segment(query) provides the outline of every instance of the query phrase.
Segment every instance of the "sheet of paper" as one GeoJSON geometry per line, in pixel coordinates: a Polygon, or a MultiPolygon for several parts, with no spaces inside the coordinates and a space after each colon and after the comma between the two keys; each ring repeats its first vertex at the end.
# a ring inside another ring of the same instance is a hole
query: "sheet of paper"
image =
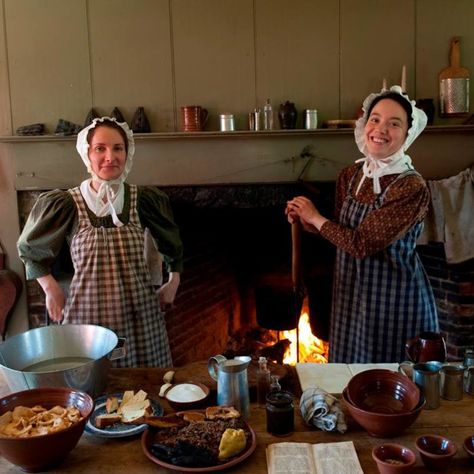
{"type": "Polygon", "coordinates": [[[282,442],[269,445],[266,450],[268,474],[316,474],[311,446],[311,444],[306,443],[302,443],[282,442]]]}
{"type": "Polygon", "coordinates": [[[320,443],[313,445],[313,452],[316,469],[316,474],[364,474],[359,461],[354,445],[352,441],[346,442],[320,443]]]}
{"type": "Polygon", "coordinates": [[[371,369],[386,369],[396,371],[398,370],[398,364],[346,364],[330,363],[326,364],[308,363],[297,363],[296,368],[301,387],[303,391],[311,387],[318,387],[323,389],[330,393],[336,394],[340,394],[346,386],[352,376],[360,372],[371,369]]]}
{"type": "Polygon", "coordinates": [[[311,387],[318,387],[323,389],[330,393],[341,393],[352,375],[347,364],[337,364],[297,363],[296,368],[301,387],[303,391],[311,387]]]}

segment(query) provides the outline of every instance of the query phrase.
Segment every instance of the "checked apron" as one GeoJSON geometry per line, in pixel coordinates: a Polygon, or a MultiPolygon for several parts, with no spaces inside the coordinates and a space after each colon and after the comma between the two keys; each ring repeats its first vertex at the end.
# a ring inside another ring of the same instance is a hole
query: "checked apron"
{"type": "MultiPolygon", "coordinates": [[[[338,248],[335,268],[330,340],[330,362],[347,363],[372,363],[399,362],[405,359],[405,342],[423,331],[438,331],[437,313],[433,295],[426,273],[415,249],[416,241],[422,230],[422,221],[412,226],[404,236],[377,253],[364,258],[356,258],[338,248]]],[[[382,205],[389,186],[370,204],[358,202],[351,194],[357,172],[349,183],[349,189],[341,210],[340,223],[353,229],[359,225],[368,213],[382,205]]],[[[391,184],[410,174],[417,174],[413,169],[399,175],[391,184]]]]}
{"type": "Polygon", "coordinates": [[[65,309],[63,323],[100,325],[112,330],[120,337],[126,338],[127,355],[113,364],[118,367],[171,366],[172,362],[164,318],[159,308],[158,298],[151,284],[149,272],[144,259],[144,231],[141,227],[137,210],[137,186],[130,185],[129,210],[124,208],[121,218],[125,225],[121,227],[115,227],[109,216],[97,217],[87,208],[78,187],[68,190],[72,195],[78,211],[78,226],[71,242],[71,255],[75,271],[71,284],[65,309]]]}

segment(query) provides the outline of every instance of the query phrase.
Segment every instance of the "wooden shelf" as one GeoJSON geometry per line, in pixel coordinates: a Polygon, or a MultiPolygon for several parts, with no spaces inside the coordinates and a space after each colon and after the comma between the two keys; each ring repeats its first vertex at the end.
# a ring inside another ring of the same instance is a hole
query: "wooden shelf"
{"type": "MultiPolygon", "coordinates": [[[[173,132],[139,133],[133,135],[137,141],[148,140],[202,139],[217,138],[259,138],[303,136],[334,135],[349,135],[353,134],[353,128],[347,128],[334,129],[324,128],[319,128],[315,130],[296,129],[292,130],[249,131],[247,130],[239,130],[230,132],[210,131],[206,131],[190,133],[186,132],[173,132]]],[[[0,136],[0,143],[30,142],[63,142],[76,141],[77,135],[64,136],[54,135],[21,136],[16,135],[11,136],[0,136]]],[[[427,126],[423,133],[430,134],[469,133],[474,132],[474,125],[435,125],[433,126],[427,126]]]]}

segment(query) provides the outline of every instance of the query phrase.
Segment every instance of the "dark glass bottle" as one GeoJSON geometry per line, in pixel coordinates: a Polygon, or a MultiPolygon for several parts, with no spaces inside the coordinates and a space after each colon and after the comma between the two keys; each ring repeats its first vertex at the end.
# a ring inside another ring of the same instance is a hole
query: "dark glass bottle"
{"type": "Polygon", "coordinates": [[[291,434],[294,430],[294,412],[293,395],[287,391],[270,391],[266,398],[266,410],[267,432],[276,436],[282,436],[291,434]]]}

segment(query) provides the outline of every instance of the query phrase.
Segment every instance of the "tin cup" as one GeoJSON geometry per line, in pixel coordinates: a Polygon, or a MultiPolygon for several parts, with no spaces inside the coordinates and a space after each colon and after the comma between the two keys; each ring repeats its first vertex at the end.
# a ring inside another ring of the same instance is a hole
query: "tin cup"
{"type": "Polygon", "coordinates": [[[463,366],[449,365],[444,365],[440,370],[441,394],[444,399],[454,401],[463,399],[463,390],[464,368],[463,366]]]}
{"type": "Polygon", "coordinates": [[[467,368],[473,366],[474,366],[474,350],[471,349],[467,349],[464,354],[464,360],[463,365],[467,368]]]}
{"type": "Polygon", "coordinates": [[[474,366],[470,366],[472,367],[467,368],[465,374],[465,381],[464,386],[465,392],[469,394],[474,395],[474,366]]]}
{"type": "Polygon", "coordinates": [[[440,403],[440,371],[443,366],[443,363],[438,361],[432,361],[420,363],[414,363],[410,361],[405,361],[399,364],[399,371],[413,380],[423,394],[426,400],[425,409],[435,409],[439,407],[440,403]]]}

